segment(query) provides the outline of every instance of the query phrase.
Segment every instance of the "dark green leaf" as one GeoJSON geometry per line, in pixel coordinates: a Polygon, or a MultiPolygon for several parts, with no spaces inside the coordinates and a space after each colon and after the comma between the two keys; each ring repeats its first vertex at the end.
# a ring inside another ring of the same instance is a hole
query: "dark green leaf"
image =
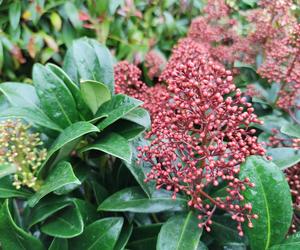
{"type": "Polygon", "coordinates": [[[66,185],[71,184],[80,184],[80,182],[76,177],[73,172],[71,164],[67,162],[61,162],[57,164],[57,165],[49,174],[46,179],[42,184],[40,188],[28,201],[29,206],[33,207],[34,206],[45,196],[50,193],[66,185]]]}
{"type": "Polygon", "coordinates": [[[114,250],[124,250],[125,247],[132,233],[133,229],[133,225],[131,224],[123,227],[118,240],[114,248],[114,250]]]}
{"type": "Polygon", "coordinates": [[[142,102],[138,100],[125,95],[119,94],[114,96],[113,96],[111,100],[105,103],[100,107],[95,116],[96,118],[94,119],[104,118],[106,118],[97,125],[100,130],[104,129],[115,122],[116,121],[122,118],[130,112],[139,106],[142,105],[142,102]]]}
{"type": "Polygon", "coordinates": [[[179,250],[183,249],[188,250],[197,250],[198,245],[201,237],[202,231],[198,226],[198,220],[195,214],[191,210],[188,214],[175,216],[171,217],[162,227],[158,237],[157,244],[157,250],[161,250],[170,249],[179,250]]]}
{"type": "Polygon", "coordinates": [[[78,114],[75,102],[73,97],[70,91],[65,84],[59,77],[46,67],[39,64],[35,64],[33,68],[33,81],[36,88],[37,94],[39,97],[41,105],[43,110],[50,118],[52,120],[63,128],[67,127],[78,120],[78,114]]]}
{"type": "Polygon", "coordinates": [[[21,2],[18,0],[16,0],[9,4],[9,18],[10,24],[15,31],[19,25],[19,23],[21,15],[21,2]]]}
{"type": "Polygon", "coordinates": [[[272,246],[270,249],[271,250],[293,250],[300,249],[300,232],[298,232],[292,235],[288,236],[288,238],[284,240],[284,241],[277,245],[272,246]]]}
{"type": "Polygon", "coordinates": [[[76,236],[77,236],[83,232],[84,225],[82,217],[80,212],[77,206],[69,206],[58,213],[57,213],[48,218],[45,223],[41,226],[41,231],[46,234],[52,236],[62,238],[72,238],[76,236]]]}
{"type": "Polygon", "coordinates": [[[9,208],[8,200],[6,200],[2,207],[0,211],[0,239],[1,247],[4,249],[10,250],[25,249],[32,249],[32,246],[34,246],[34,249],[39,250],[45,249],[44,248],[41,242],[30,234],[24,231],[19,227],[16,224],[13,220],[9,208]]]}
{"type": "Polygon", "coordinates": [[[49,217],[50,216],[64,208],[72,205],[70,199],[68,199],[64,197],[52,196],[54,197],[50,197],[47,199],[43,200],[37,204],[34,208],[31,209],[30,212],[28,219],[28,227],[30,227],[38,223],[43,221],[49,217]]]}
{"type": "Polygon", "coordinates": [[[286,124],[281,128],[281,132],[292,137],[300,138],[300,125],[296,124],[286,124]]]}
{"type": "Polygon", "coordinates": [[[89,107],[93,113],[94,114],[95,114],[99,107],[104,103],[110,100],[111,99],[111,95],[109,90],[106,85],[96,81],[92,80],[85,80],[87,81],[82,81],[81,80],[80,85],[82,96],[85,102],[89,107]]]}
{"type": "Polygon", "coordinates": [[[187,202],[184,198],[178,197],[174,200],[171,198],[172,194],[164,190],[158,190],[153,193],[151,198],[148,198],[142,190],[138,187],[131,187],[123,190],[119,191],[108,198],[98,207],[98,210],[103,211],[129,212],[144,213],[156,213],[164,211],[185,211],[187,202]]]}
{"type": "Polygon", "coordinates": [[[129,163],[131,162],[132,152],[131,153],[131,148],[127,140],[121,136],[116,133],[108,133],[102,137],[95,143],[83,148],[80,152],[85,152],[91,150],[98,150],[114,156],[123,160],[129,163]]]}
{"type": "Polygon", "coordinates": [[[44,167],[49,159],[51,158],[53,154],[68,144],[73,142],[81,137],[86,134],[94,132],[99,132],[99,129],[93,125],[88,122],[80,121],[82,122],[78,122],[71,125],[61,132],[61,133],[54,143],[52,145],[48,152],[47,157],[43,165],[39,171],[42,174],[44,171],[44,167]]]}
{"type": "Polygon", "coordinates": [[[76,82],[79,86],[80,80],[93,80],[98,81],[105,84],[109,89],[111,94],[115,93],[114,92],[114,74],[113,70],[112,59],[109,50],[104,46],[100,44],[95,40],[90,39],[86,38],[75,40],[72,45],[68,50],[64,62],[64,69],[74,82],[76,82]]]}
{"type": "Polygon", "coordinates": [[[107,218],[97,221],[86,227],[83,234],[71,240],[70,243],[71,249],[76,250],[84,250],[82,249],[91,250],[113,250],[116,243],[122,228],[123,222],[123,218],[113,217],[115,218],[107,218]]]}
{"type": "Polygon", "coordinates": [[[240,178],[242,180],[247,177],[255,184],[255,187],[246,189],[243,193],[246,202],[251,202],[253,207],[253,213],[260,215],[257,220],[253,220],[253,228],[244,227],[249,240],[251,248],[256,250],[267,249],[272,245],[280,243],[284,238],[291,224],[292,214],[292,201],[289,187],[281,170],[274,163],[264,160],[262,157],[252,156],[247,159],[245,163],[241,165],[240,178]],[[273,202],[277,200],[281,202],[273,202]]]}
{"type": "Polygon", "coordinates": [[[272,157],[272,161],[282,170],[283,170],[292,166],[296,164],[300,161],[300,151],[296,149],[292,148],[270,148],[266,153],[272,157]]]}
{"type": "Polygon", "coordinates": [[[69,77],[62,69],[57,66],[53,64],[47,64],[46,67],[48,68],[54,73],[61,79],[62,79],[65,84],[68,88],[72,94],[74,99],[76,102],[77,108],[81,115],[84,119],[91,119],[93,115],[89,108],[85,102],[82,96],[81,92],[79,88],[69,77]]]}
{"type": "Polygon", "coordinates": [[[48,250],[66,250],[70,249],[68,247],[68,243],[67,239],[59,238],[54,238],[48,250]]]}

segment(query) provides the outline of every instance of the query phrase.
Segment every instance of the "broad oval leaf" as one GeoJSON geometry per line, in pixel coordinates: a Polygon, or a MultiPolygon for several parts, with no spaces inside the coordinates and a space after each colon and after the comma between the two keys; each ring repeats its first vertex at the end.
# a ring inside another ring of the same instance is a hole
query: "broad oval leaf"
{"type": "Polygon", "coordinates": [[[76,250],[80,250],[84,249],[89,250],[113,250],[116,243],[122,228],[123,222],[123,218],[114,217],[116,218],[107,218],[99,220],[86,227],[83,233],[79,236],[71,240],[70,241],[70,249],[76,250]]]}
{"type": "Polygon", "coordinates": [[[272,245],[280,243],[284,238],[290,226],[292,217],[292,201],[289,187],[282,172],[276,165],[271,162],[267,161],[261,157],[255,156],[251,156],[241,166],[240,175],[240,179],[250,178],[250,181],[254,183],[256,187],[246,189],[243,193],[246,202],[252,202],[253,213],[258,214],[260,217],[256,220],[252,220],[254,227],[251,229],[245,226],[246,235],[248,236],[251,248],[257,250],[265,250],[272,246],[272,245]],[[281,201],[279,202],[273,202],[275,201],[281,201]]]}
{"type": "Polygon", "coordinates": [[[130,112],[139,106],[142,105],[142,102],[138,100],[128,96],[120,94],[113,96],[111,100],[103,104],[98,110],[93,121],[103,118],[104,118],[97,126],[100,130],[104,129],[115,122],[116,121],[122,118],[130,112]]]}
{"type": "Polygon", "coordinates": [[[4,110],[0,111],[0,117],[5,118],[20,118],[25,120],[29,123],[35,124],[35,125],[51,129],[59,132],[63,129],[51,120],[44,113],[32,108],[28,107],[20,108],[22,107],[12,107],[4,110]]]}
{"type": "Polygon", "coordinates": [[[83,148],[80,152],[85,152],[91,150],[98,150],[116,157],[121,159],[129,163],[131,162],[132,153],[131,148],[127,140],[123,137],[116,133],[108,133],[95,142],[95,143],[83,148]]]}
{"type": "Polygon", "coordinates": [[[100,44],[95,40],[86,38],[82,38],[73,42],[71,46],[68,50],[65,57],[64,62],[63,68],[75,83],[79,84],[81,80],[94,80],[106,84],[112,94],[114,93],[114,74],[112,60],[109,50],[104,46],[100,44]]]}
{"type": "Polygon", "coordinates": [[[48,68],[54,73],[61,79],[62,79],[65,84],[68,88],[72,94],[74,99],[76,102],[76,104],[77,108],[80,113],[81,118],[84,118],[81,120],[91,119],[93,115],[89,108],[85,102],[82,96],[81,92],[79,88],[69,77],[61,68],[53,64],[50,64],[50,63],[45,66],[48,68]]]}
{"type": "Polygon", "coordinates": [[[89,107],[93,113],[94,114],[95,114],[99,107],[104,103],[110,100],[111,99],[111,95],[109,90],[108,87],[100,82],[92,80],[88,80],[84,81],[80,81],[80,87],[82,96],[85,102],[89,107]]]}
{"type": "Polygon", "coordinates": [[[46,67],[40,64],[35,64],[33,68],[33,80],[43,111],[49,116],[51,120],[55,121],[58,125],[64,128],[79,120],[78,119],[78,113],[76,109],[76,105],[71,93],[63,81],[59,77],[46,67]]]}
{"type": "Polygon", "coordinates": [[[124,250],[131,235],[133,230],[133,226],[132,224],[128,224],[124,226],[123,227],[117,242],[114,248],[114,250],[124,250]]]}
{"type": "Polygon", "coordinates": [[[69,199],[65,197],[53,196],[54,197],[50,197],[47,199],[43,200],[37,204],[34,208],[30,209],[30,212],[28,216],[28,226],[29,228],[38,223],[43,221],[49,217],[50,216],[64,208],[72,205],[70,199],[69,199]]]}
{"type": "Polygon", "coordinates": [[[142,126],[146,129],[150,128],[151,124],[151,121],[150,116],[148,111],[142,108],[136,108],[125,115],[122,119],[124,119],[133,122],[142,126]]]}
{"type": "Polygon", "coordinates": [[[300,151],[296,149],[292,148],[270,148],[266,153],[272,157],[272,161],[282,170],[283,170],[292,166],[296,164],[300,161],[300,151]]]}
{"type": "Polygon", "coordinates": [[[84,135],[94,132],[99,132],[99,129],[95,126],[89,123],[90,122],[80,121],[82,122],[78,122],[71,125],[61,132],[61,133],[52,145],[48,152],[47,157],[39,171],[39,175],[43,174],[46,170],[44,169],[46,165],[48,160],[54,155],[54,153],[61,149],[63,147],[79,138],[84,135]]]}
{"type": "Polygon", "coordinates": [[[40,110],[39,104],[39,100],[37,94],[36,94],[34,86],[28,84],[16,82],[5,82],[0,84],[0,90],[7,99],[12,106],[17,107],[30,107],[35,109],[40,110]]]}
{"type": "Polygon", "coordinates": [[[9,210],[9,207],[8,200],[6,200],[2,207],[0,211],[0,237],[1,247],[4,249],[32,249],[32,246],[34,246],[34,249],[39,250],[45,249],[44,248],[41,242],[30,234],[24,231],[19,227],[16,224],[13,220],[12,216],[9,210]]]}
{"type": "Polygon", "coordinates": [[[179,250],[183,249],[188,250],[197,250],[199,244],[202,231],[198,226],[198,220],[194,212],[190,211],[188,214],[180,215],[171,217],[162,227],[158,237],[157,244],[157,250],[164,250],[166,249],[179,250]]]}
{"type": "Polygon", "coordinates": [[[71,164],[67,162],[59,162],[51,171],[46,179],[42,184],[42,185],[38,191],[28,200],[28,203],[30,207],[34,207],[43,197],[52,192],[66,185],[71,184],[80,184],[80,182],[76,177],[73,172],[71,164]]]}
{"type": "Polygon", "coordinates": [[[61,211],[60,212],[53,215],[46,220],[41,227],[41,231],[46,234],[52,236],[62,238],[71,238],[75,237],[79,235],[83,232],[84,225],[82,217],[80,211],[76,205],[72,205],[65,208],[61,211]]]}
{"type": "Polygon", "coordinates": [[[156,213],[164,211],[182,211],[186,210],[187,200],[180,197],[178,197],[174,200],[171,198],[172,194],[164,190],[158,190],[153,193],[151,198],[148,198],[142,190],[138,187],[131,187],[119,191],[106,199],[98,208],[99,211],[108,211],[125,212],[148,213],[156,213]]]}
{"type": "Polygon", "coordinates": [[[292,137],[300,138],[300,125],[298,124],[292,124],[288,123],[290,124],[286,124],[281,128],[281,132],[292,137]]]}

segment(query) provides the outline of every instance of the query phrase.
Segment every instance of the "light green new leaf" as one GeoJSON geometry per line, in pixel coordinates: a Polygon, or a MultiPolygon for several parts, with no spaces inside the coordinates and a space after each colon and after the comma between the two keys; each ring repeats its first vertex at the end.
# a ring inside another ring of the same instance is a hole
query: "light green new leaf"
{"type": "Polygon", "coordinates": [[[259,215],[258,220],[252,220],[254,227],[251,229],[245,226],[246,235],[248,236],[251,249],[256,250],[266,250],[273,245],[280,243],[286,235],[291,224],[292,215],[293,213],[291,196],[289,186],[282,171],[277,166],[271,162],[267,161],[261,157],[255,156],[251,156],[241,166],[240,175],[240,179],[250,178],[250,181],[255,184],[255,188],[248,188],[242,193],[245,198],[245,202],[251,202],[253,208],[252,212],[259,215]]]}
{"type": "Polygon", "coordinates": [[[15,165],[10,163],[0,163],[0,180],[1,178],[16,172],[17,169],[15,165]]]}
{"type": "Polygon", "coordinates": [[[66,185],[71,184],[80,184],[80,182],[76,177],[73,172],[71,164],[67,162],[59,162],[56,167],[52,169],[48,176],[40,188],[28,201],[28,203],[30,207],[34,207],[43,197],[52,192],[66,185]]]}
{"type": "Polygon", "coordinates": [[[198,220],[195,214],[191,210],[188,214],[180,215],[171,217],[162,227],[159,234],[157,242],[157,250],[163,250],[167,249],[178,250],[184,249],[185,250],[197,250],[202,232],[202,230],[198,226],[198,220]]]}
{"type": "Polygon", "coordinates": [[[82,81],[81,80],[80,85],[82,96],[85,102],[89,107],[93,113],[94,114],[95,114],[99,107],[104,103],[110,100],[111,99],[111,95],[109,90],[106,85],[103,84],[99,82],[92,80],[85,80],[87,81],[82,81]]]}
{"type": "Polygon", "coordinates": [[[10,212],[9,207],[8,200],[6,200],[2,206],[1,210],[0,211],[0,239],[1,247],[4,249],[11,250],[16,249],[32,249],[33,245],[35,250],[43,250],[44,248],[41,242],[30,234],[24,231],[19,227],[16,224],[13,220],[12,216],[10,212]]]}

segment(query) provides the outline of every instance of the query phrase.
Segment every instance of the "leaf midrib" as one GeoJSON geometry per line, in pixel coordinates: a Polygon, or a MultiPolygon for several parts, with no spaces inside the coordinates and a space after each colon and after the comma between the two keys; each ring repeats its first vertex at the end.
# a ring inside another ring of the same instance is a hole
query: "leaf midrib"
{"type": "Polygon", "coordinates": [[[186,229],[190,218],[192,214],[192,212],[189,212],[187,217],[186,218],[182,229],[181,232],[176,248],[176,250],[180,250],[181,241],[183,237],[185,230],[186,229]]]}

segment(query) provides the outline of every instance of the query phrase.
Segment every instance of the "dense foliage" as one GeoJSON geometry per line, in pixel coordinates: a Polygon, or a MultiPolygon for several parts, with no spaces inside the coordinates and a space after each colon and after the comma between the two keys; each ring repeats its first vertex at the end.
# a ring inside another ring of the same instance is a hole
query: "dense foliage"
{"type": "Polygon", "coordinates": [[[291,0],[230,0],[136,1],[130,0],[118,1],[18,1],[1,1],[0,65],[1,69],[0,100],[0,250],[49,249],[153,250],[248,249],[255,250],[298,249],[300,245],[300,44],[299,2],[291,0]]]}

